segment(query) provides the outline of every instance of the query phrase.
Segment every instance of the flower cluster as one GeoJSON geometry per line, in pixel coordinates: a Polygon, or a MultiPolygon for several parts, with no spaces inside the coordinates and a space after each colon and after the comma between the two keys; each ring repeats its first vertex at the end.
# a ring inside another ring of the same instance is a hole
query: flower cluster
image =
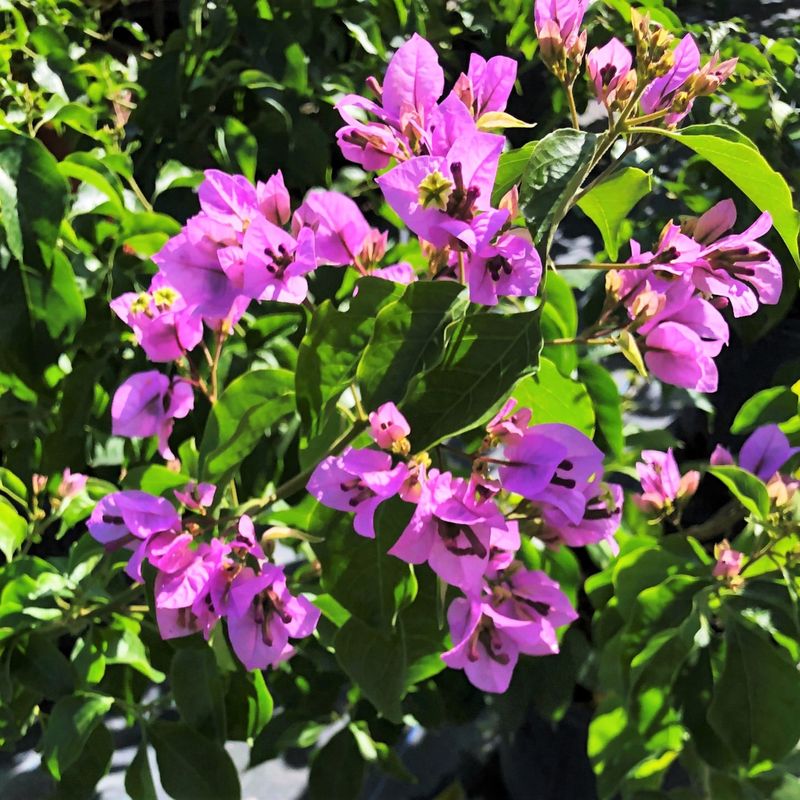
{"type": "Polygon", "coordinates": [[[427,564],[442,581],[464,593],[449,607],[448,620],[455,647],[442,656],[451,667],[464,668],[469,679],[482,690],[500,692],[506,690],[519,654],[540,655],[559,651],[555,630],[577,616],[557,584],[540,571],[526,569],[516,557],[521,541],[519,528],[550,546],[564,544],[576,546],[605,541],[615,550],[614,536],[620,521],[622,494],[619,486],[602,482],[603,455],[586,436],[570,426],[558,424],[530,425],[531,413],[511,398],[487,427],[486,436],[476,452],[466,455],[473,467],[466,477],[431,467],[427,453],[411,454],[411,427],[393,403],[386,403],[369,416],[371,435],[378,448],[350,448],[321,462],[310,477],[307,490],[322,503],[339,511],[354,512],[354,531],[369,538],[375,537],[375,510],[393,495],[415,505],[412,518],[388,553],[411,564],[427,564]]]}
{"type": "Polygon", "coordinates": [[[139,491],[123,491],[109,494],[97,504],[88,522],[90,534],[109,550],[124,548],[133,551],[125,569],[132,580],[143,581],[142,566],[146,560],[156,569],[154,591],[156,619],[162,638],[168,639],[200,632],[208,639],[219,621],[225,617],[229,641],[235,653],[248,670],[273,667],[294,653],[290,640],[308,637],[315,629],[320,613],[305,597],[293,595],[288,589],[284,570],[269,561],[256,537],[253,522],[248,516],[242,516],[225,529],[225,535],[205,541],[200,538],[209,520],[205,513],[214,501],[215,486],[198,483],[174,494],[185,510],[181,515],[167,499],[139,491]]]}
{"type": "Polygon", "coordinates": [[[736,317],[754,314],[760,304],[778,303],[782,287],[781,267],[772,252],[758,241],[772,227],[771,217],[766,212],[742,234],[729,233],[736,220],[736,211],[732,200],[724,200],[698,218],[686,218],[678,225],[671,222],[665,227],[654,250],[645,252],[636,240],[631,242],[632,253],[626,268],[609,272],[607,279],[608,301],[605,319],[621,308],[625,315],[624,327],[637,335],[647,368],[658,378],[674,385],[706,392],[717,391],[718,374],[714,359],[729,341],[729,328],[719,309],[729,306],[736,317]]]}
{"type": "Polygon", "coordinates": [[[388,66],[382,86],[374,77],[367,82],[377,100],[349,94],[336,104],[345,124],[336,135],[344,156],[372,171],[396,164],[376,180],[386,200],[410,230],[422,240],[430,254],[431,278],[459,280],[469,287],[470,301],[495,306],[500,296],[533,296],[538,288],[543,265],[526,232],[512,229],[513,199],[492,208],[491,195],[505,138],[484,129],[493,125],[492,116],[503,113],[516,77],[516,61],[499,55],[487,61],[472,53],[467,73],[461,75],[443,101],[444,74],[432,45],[416,34],[397,50],[388,66]]]}
{"type": "MultiPolygon", "coordinates": [[[[611,116],[618,113],[624,121],[633,117],[643,122],[661,120],[669,127],[674,127],[687,116],[697,98],[713,94],[735,70],[737,59],[720,62],[718,52],[702,67],[700,51],[693,36],[688,34],[675,44],[674,37],[662,27],[652,24],[649,18],[632,9],[631,14],[635,44],[635,57],[620,39],[613,38],[603,46],[594,48],[586,56],[587,72],[596,96],[611,116]]],[[[587,37],[581,26],[587,7],[587,0],[535,0],[535,25],[543,59],[548,68],[570,89],[578,75],[585,53],[587,37]]]]}

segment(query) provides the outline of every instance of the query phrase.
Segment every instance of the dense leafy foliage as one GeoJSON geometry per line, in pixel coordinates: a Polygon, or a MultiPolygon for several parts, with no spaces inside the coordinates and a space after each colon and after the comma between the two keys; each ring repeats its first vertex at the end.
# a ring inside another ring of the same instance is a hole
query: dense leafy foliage
{"type": "MultiPolygon", "coordinates": [[[[224,743],[246,742],[252,766],[298,748],[310,755],[309,796],[355,798],[374,774],[415,781],[401,757],[410,730],[474,724],[502,753],[530,709],[556,726],[578,705],[591,709],[587,748],[600,798],[791,798],[800,791],[800,612],[798,606],[800,391],[796,298],[800,221],[791,192],[798,179],[797,42],[790,23],[775,22],[759,37],[753,20],[707,20],[661,0],[580,3],[513,0],[451,4],[388,2],[191,2],[104,7],[64,0],[0,2],[0,415],[0,743],[8,750],[35,745],[58,798],[89,798],[112,762],[111,718],[137,729],[140,745],[124,779],[133,800],[153,799],[157,783],[176,799],[240,797],[240,778],[224,743]]],[[[430,791],[462,792],[471,792],[469,776],[455,772],[430,791]]],[[[506,756],[496,781],[514,782],[506,756]]]]}

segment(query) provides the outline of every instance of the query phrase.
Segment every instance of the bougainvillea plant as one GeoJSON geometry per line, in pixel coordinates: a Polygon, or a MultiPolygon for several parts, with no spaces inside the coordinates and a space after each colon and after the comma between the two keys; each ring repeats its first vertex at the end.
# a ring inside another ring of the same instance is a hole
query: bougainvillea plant
{"type": "Polygon", "coordinates": [[[7,692],[4,734],[41,724],[43,762],[56,780],[76,781],[91,748],[107,748],[102,718],[114,706],[141,729],[143,745],[128,772],[131,797],[153,798],[146,746],[155,747],[161,783],[175,798],[238,797],[238,778],[220,741],[246,739],[257,763],[332,726],[336,734],[317,754],[315,764],[370,760],[396,775],[404,773],[392,746],[437,691],[455,703],[469,681],[489,708],[537,695],[536,664],[574,662],[592,624],[595,706],[588,744],[601,796],[656,797],[677,758],[699,797],[766,797],[793,774],[790,754],[800,737],[798,583],[797,383],[781,388],[781,419],[771,398],[751,402],[738,429],[753,431],[735,455],[722,445],[686,470],[667,441],[663,449],[623,447],[620,392],[658,384],[702,395],[718,391],[718,358],[731,340],[731,322],[781,302],[785,274],[771,243],[796,260],[798,224],[787,185],[742,133],[723,125],[685,125],[694,104],[735,79],[736,60],[702,53],[692,33],[680,38],[642,12],[630,11],[631,37],[606,39],[587,52],[586,0],[536,0],[533,19],[542,61],[561,87],[570,123],[515,150],[502,132],[533,127],[506,111],[518,78],[516,59],[470,55],[467,71],[448,82],[434,46],[417,33],[395,49],[381,78],[370,78],[364,93],[338,96],[340,153],[368,176],[359,196],[322,188],[292,198],[280,170],[261,181],[209,168],[197,187],[197,212],[154,251],[130,291],[110,293],[110,310],[127,327],[126,358],[144,366],[121,379],[110,401],[111,435],[139,456],[117,487],[68,470],[56,481],[37,476],[31,492],[5,472],[3,604],[18,604],[4,619],[4,682],[16,663],[36,663],[45,675],[7,692]],[[626,220],[652,189],[652,176],[637,166],[640,152],[665,150],[674,139],[729,178],[739,199],[716,198],[689,216],[678,195],[655,240],[623,242],[626,220]],[[594,221],[603,239],[604,260],[570,262],[560,255],[561,223],[579,213],[594,221]],[[27,550],[60,520],[62,531],[89,528],[56,574],[27,550]],[[683,521],[702,482],[720,481],[732,499],[691,527],[683,521]],[[601,119],[584,124],[575,99],[579,81],[587,86],[601,119]],[[577,323],[572,276],[597,275],[577,323]],[[64,665],[71,691],[42,706],[64,665]],[[115,663],[133,666],[123,685],[109,676],[115,663]],[[170,671],[170,690],[148,693],[170,671]]]}

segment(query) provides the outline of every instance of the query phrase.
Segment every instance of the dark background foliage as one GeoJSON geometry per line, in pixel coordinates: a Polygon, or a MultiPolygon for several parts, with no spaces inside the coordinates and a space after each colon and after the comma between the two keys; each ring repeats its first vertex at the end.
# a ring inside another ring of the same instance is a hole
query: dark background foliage
{"type": "MultiPolygon", "coordinates": [[[[519,84],[508,111],[538,127],[508,134],[515,147],[564,124],[564,98],[536,56],[531,0],[363,0],[261,0],[86,2],[23,0],[0,8],[7,33],[20,23],[33,32],[25,48],[15,48],[13,34],[1,41],[0,127],[35,136],[57,160],[72,165],[60,174],[69,184],[69,233],[57,256],[25,240],[26,271],[17,268],[8,242],[0,247],[0,447],[3,465],[29,483],[32,473],[54,475],[65,467],[111,481],[149,461],[152,445],[133,444],[110,437],[109,398],[124,376],[147,366],[107,307],[109,298],[147,284],[152,254],[196,210],[197,171],[213,167],[261,179],[280,168],[295,199],[312,186],[333,185],[356,196],[371,219],[388,228],[394,220],[362,172],[343,161],[335,143],[337,95],[362,90],[366,76],[382,74],[388,56],[410,33],[419,32],[435,44],[451,82],[466,66],[470,52],[511,55],[519,61],[519,84]],[[137,211],[129,211],[128,196],[139,198],[137,211]]],[[[524,666],[511,693],[486,710],[459,674],[442,675],[435,691],[417,693],[414,713],[430,733],[424,753],[408,763],[421,779],[416,789],[370,768],[364,797],[434,797],[458,777],[468,797],[593,798],[594,777],[584,751],[591,695],[587,613],[553,667],[524,666]],[[524,687],[548,685],[544,698],[524,687]]],[[[768,160],[795,188],[800,174],[800,79],[797,54],[798,14],[793,2],[651,2],[642,3],[677,26],[673,10],[701,41],[701,49],[741,59],[737,77],[717,98],[696,103],[692,122],[729,121],[755,141],[768,160]]],[[[786,290],[781,304],[737,324],[732,344],[720,359],[720,392],[697,404],[682,391],[642,389],[631,402],[651,444],[683,440],[685,462],[708,457],[713,441],[729,441],[731,422],[744,401],[760,388],[796,381],[800,368],[800,314],[795,267],[777,235],[768,241],[786,266],[786,290]]],[[[657,189],[629,223],[631,236],[651,241],[671,216],[702,212],[724,196],[743,197],[706,163],[678,148],[652,149],[639,166],[654,171],[657,189]]],[[[298,705],[283,717],[284,735],[256,739],[255,763],[295,746],[301,763],[315,739],[302,724],[321,718],[342,690],[341,675],[331,672],[322,656],[305,664],[313,697],[285,686],[298,705]]],[[[283,330],[288,347],[263,349],[267,365],[292,367],[301,319],[289,311],[263,316],[227,354],[222,373],[230,379],[246,368],[245,352],[260,353],[267,338],[283,330]]],[[[242,490],[259,494],[267,479],[294,473],[291,427],[265,438],[242,468],[242,490]]],[[[349,739],[314,763],[309,797],[348,797],[350,769],[358,780],[364,763],[349,739]]],[[[591,222],[577,214],[565,225],[555,253],[571,260],[603,249],[591,222]]],[[[624,0],[595,3],[589,45],[626,32],[624,0]]],[[[358,716],[382,742],[396,743],[400,734],[362,700],[358,716]]],[[[18,184],[42,213],[59,193],[31,183],[23,169],[18,184]]],[[[724,500],[711,489],[694,498],[687,521],[701,521],[724,500]]],[[[341,274],[323,269],[312,287],[317,300],[336,295],[341,274]]],[[[206,408],[177,428],[176,441],[202,437],[206,408]]],[[[64,554],[75,536],[35,543],[32,554],[64,554]]],[[[580,285],[579,309],[588,314],[603,287],[580,285]]],[[[587,87],[579,84],[578,108],[590,106],[587,87]]],[[[681,784],[678,769],[667,780],[681,784]]]]}

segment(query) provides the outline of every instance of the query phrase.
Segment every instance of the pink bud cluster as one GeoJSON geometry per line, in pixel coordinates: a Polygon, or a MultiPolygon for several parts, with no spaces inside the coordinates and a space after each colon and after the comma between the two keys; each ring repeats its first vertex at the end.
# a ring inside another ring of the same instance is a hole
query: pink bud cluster
{"type": "Polygon", "coordinates": [[[133,551],[125,571],[133,580],[142,581],[142,565],[147,560],[156,570],[154,593],[156,618],[162,638],[168,639],[200,632],[208,639],[221,619],[225,619],[229,641],[236,655],[248,670],[272,668],[295,652],[290,640],[305,638],[315,630],[321,612],[304,597],[293,595],[288,589],[283,568],[270,562],[256,538],[253,522],[246,514],[226,527],[222,536],[203,541],[200,537],[207,525],[206,509],[214,502],[215,486],[200,483],[174,493],[184,510],[181,515],[169,500],[139,491],[122,491],[108,495],[97,504],[88,522],[90,534],[109,550],[124,548],[133,551]]]}
{"type": "Polygon", "coordinates": [[[779,302],[782,286],[781,267],[774,255],[758,241],[772,226],[771,216],[765,212],[743,234],[728,233],[736,222],[736,211],[732,200],[724,200],[698,218],[688,218],[678,225],[671,222],[665,227],[654,251],[644,252],[637,242],[631,241],[632,255],[627,264],[642,266],[609,272],[607,287],[614,308],[623,308],[627,316],[626,327],[637,334],[646,365],[657,378],[674,385],[706,392],[716,392],[719,376],[713,359],[729,341],[729,328],[719,309],[729,306],[736,318],[756,313],[760,303],[773,304],[779,302]]]}
{"type": "MultiPolygon", "coordinates": [[[[717,53],[702,68],[700,51],[693,36],[689,33],[672,48],[673,36],[634,10],[631,15],[636,46],[636,65],[632,53],[619,39],[613,38],[603,46],[594,48],[586,55],[587,72],[597,98],[610,113],[621,112],[626,119],[637,111],[649,119],[662,120],[669,127],[674,127],[688,115],[697,97],[713,94],[735,71],[737,58],[721,62],[717,53]]],[[[536,0],[534,7],[535,26],[543,60],[551,71],[564,83],[571,87],[577,76],[586,50],[587,34],[581,27],[588,3],[584,0],[536,0]]]]}
{"type": "Polygon", "coordinates": [[[521,544],[520,528],[553,547],[563,544],[577,546],[604,541],[616,550],[614,536],[620,521],[622,494],[619,486],[602,482],[603,455],[586,436],[570,426],[558,424],[530,425],[531,411],[523,408],[515,411],[516,401],[512,398],[489,424],[480,449],[468,455],[473,467],[465,477],[431,467],[426,453],[411,455],[410,426],[394,404],[388,402],[370,415],[371,435],[379,448],[350,448],[319,463],[308,483],[308,491],[327,507],[354,513],[354,531],[372,539],[375,535],[375,509],[394,495],[416,507],[408,524],[388,552],[411,564],[427,564],[442,581],[464,593],[449,606],[448,618],[455,647],[442,656],[451,667],[464,668],[469,679],[484,691],[503,692],[508,686],[519,654],[538,655],[558,652],[556,629],[577,617],[558,584],[540,571],[526,569],[516,557],[521,544]]]}

